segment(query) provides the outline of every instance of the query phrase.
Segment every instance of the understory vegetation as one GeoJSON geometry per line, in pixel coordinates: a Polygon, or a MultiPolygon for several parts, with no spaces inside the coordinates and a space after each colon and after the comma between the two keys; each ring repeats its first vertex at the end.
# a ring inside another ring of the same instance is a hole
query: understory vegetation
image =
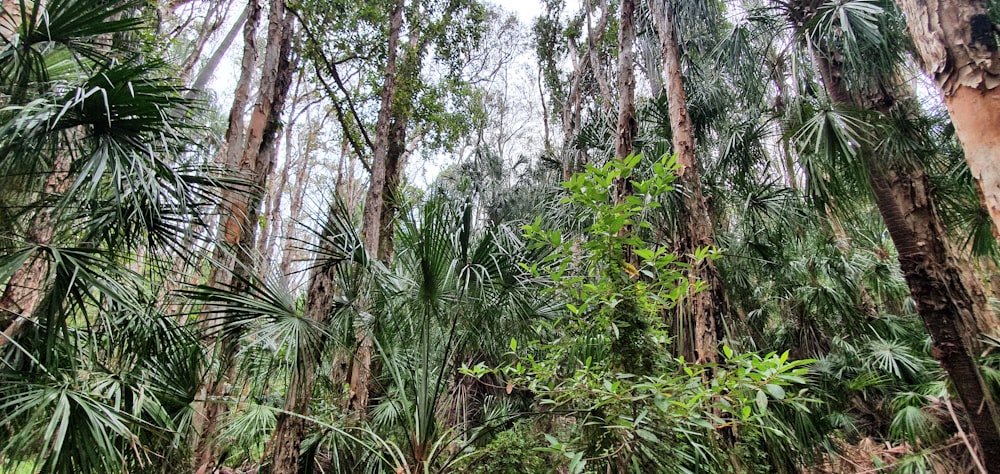
{"type": "Polygon", "coordinates": [[[998,146],[980,137],[1000,134],[1000,54],[996,45],[1000,5],[991,0],[582,0],[542,0],[533,19],[478,0],[250,0],[246,3],[211,0],[4,0],[0,34],[0,473],[854,473],[1000,473],[1000,318],[998,146]]]}

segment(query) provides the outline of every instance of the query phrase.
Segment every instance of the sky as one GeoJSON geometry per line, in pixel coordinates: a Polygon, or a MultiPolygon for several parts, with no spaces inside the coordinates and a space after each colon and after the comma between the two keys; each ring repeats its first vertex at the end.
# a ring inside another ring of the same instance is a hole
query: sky
{"type": "Polygon", "coordinates": [[[492,2],[506,9],[517,13],[524,24],[530,24],[531,20],[542,12],[542,7],[541,0],[492,0],[492,2]]]}

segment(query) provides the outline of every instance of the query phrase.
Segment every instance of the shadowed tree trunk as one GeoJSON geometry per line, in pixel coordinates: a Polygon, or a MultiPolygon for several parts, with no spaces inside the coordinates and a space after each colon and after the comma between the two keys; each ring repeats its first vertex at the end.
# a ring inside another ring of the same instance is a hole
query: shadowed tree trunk
{"type": "MultiPolygon", "coordinates": [[[[18,335],[25,322],[29,321],[45,293],[49,278],[48,272],[49,262],[42,252],[36,250],[9,278],[0,299],[0,330],[4,331],[0,339],[0,348],[18,335]]],[[[69,190],[73,182],[70,175],[70,170],[73,158],[70,150],[64,150],[57,154],[43,188],[43,197],[59,197],[69,190]]],[[[27,231],[26,240],[40,248],[44,248],[52,244],[56,233],[55,207],[48,204],[37,212],[31,220],[27,231]]],[[[69,131],[69,136],[76,136],[75,131],[69,131]]]]}
{"type": "MultiPolygon", "coordinates": [[[[320,362],[321,348],[326,340],[321,334],[320,339],[299,341],[295,356],[295,361],[286,393],[282,412],[278,414],[275,428],[265,456],[270,462],[268,471],[272,474],[297,474],[300,469],[300,447],[305,434],[306,423],[303,417],[309,415],[309,408],[316,379],[316,368],[320,362]]],[[[321,327],[329,326],[331,312],[334,306],[336,278],[336,269],[333,263],[327,262],[315,268],[310,279],[303,317],[321,327]]],[[[330,245],[325,239],[320,245],[326,247],[330,245]]],[[[325,237],[330,237],[327,229],[325,237]]]]}
{"type": "MultiPolygon", "coordinates": [[[[245,192],[230,191],[224,194],[220,210],[220,220],[214,259],[216,263],[209,277],[209,285],[240,292],[243,281],[251,280],[255,272],[255,260],[251,252],[255,247],[258,211],[269,174],[274,165],[281,114],[292,78],[293,65],[290,60],[293,17],[286,14],[284,1],[277,0],[270,3],[267,43],[258,95],[248,123],[244,130],[242,115],[248,95],[250,75],[256,53],[256,28],[259,22],[260,5],[251,0],[248,7],[248,17],[244,33],[245,49],[240,80],[231,110],[224,163],[253,187],[245,192]]],[[[220,420],[227,410],[227,405],[221,401],[233,376],[234,355],[237,351],[238,329],[230,327],[223,321],[221,330],[217,332],[215,351],[219,364],[218,374],[203,387],[207,399],[204,408],[204,416],[195,455],[198,474],[211,472],[215,468],[219,449],[215,440],[220,420]]]]}
{"type": "Polygon", "coordinates": [[[906,16],[908,28],[915,44],[918,59],[924,70],[936,82],[948,109],[967,162],[979,189],[983,208],[987,210],[993,222],[994,237],[1000,238],[1000,129],[1000,53],[997,42],[997,27],[989,18],[984,2],[980,0],[896,0],[897,4],[906,16]]]}
{"type": "MultiPolygon", "coordinates": [[[[920,316],[933,341],[933,354],[947,373],[969,416],[970,425],[979,443],[980,453],[989,472],[1000,473],[1000,433],[995,403],[981,374],[976,360],[980,347],[976,326],[976,320],[992,318],[979,283],[967,270],[959,266],[937,212],[927,174],[918,160],[906,160],[901,157],[878,157],[872,147],[861,143],[862,159],[867,160],[868,180],[878,207],[897,251],[901,268],[920,316]]],[[[813,49],[813,55],[829,95],[836,104],[876,111],[887,117],[897,108],[904,112],[913,99],[897,93],[901,88],[893,84],[874,84],[864,100],[854,97],[841,79],[843,65],[829,58],[837,56],[813,49]]]]}
{"type": "Polygon", "coordinates": [[[688,259],[693,266],[691,273],[692,282],[699,280],[707,285],[707,289],[687,296],[676,312],[673,324],[676,341],[676,353],[695,363],[712,363],[718,360],[717,348],[719,341],[718,331],[721,325],[720,302],[722,298],[721,280],[713,263],[709,261],[698,263],[691,261],[690,257],[696,249],[714,246],[714,229],[708,202],[702,191],[694,128],[687,114],[687,103],[681,66],[681,58],[672,11],[668,2],[658,0],[650,3],[655,28],[660,39],[665,91],[669,105],[669,117],[672,134],[672,147],[679,165],[678,182],[683,189],[682,210],[682,235],[677,250],[688,259]]]}

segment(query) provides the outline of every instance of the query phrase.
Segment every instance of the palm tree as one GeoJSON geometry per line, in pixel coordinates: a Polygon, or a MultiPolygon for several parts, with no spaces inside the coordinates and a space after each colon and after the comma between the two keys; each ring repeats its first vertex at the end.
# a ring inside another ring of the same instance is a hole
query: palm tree
{"type": "MultiPolygon", "coordinates": [[[[935,356],[949,376],[965,406],[979,411],[977,416],[970,413],[970,422],[979,439],[982,456],[987,460],[999,457],[1000,432],[995,405],[979,371],[975,355],[980,353],[975,321],[992,318],[978,282],[955,264],[956,259],[943,226],[920,154],[924,152],[926,139],[910,121],[921,114],[914,98],[903,89],[898,78],[899,53],[887,45],[886,27],[878,19],[886,10],[870,2],[858,1],[835,5],[817,2],[799,2],[788,10],[789,19],[800,34],[808,37],[808,47],[831,100],[837,108],[826,110],[804,125],[798,137],[815,139],[832,132],[824,138],[835,142],[835,151],[858,165],[855,169],[869,186],[898,253],[900,265],[920,315],[934,342],[935,356]],[[884,141],[859,128],[863,122],[845,107],[875,113],[882,133],[893,133],[892,138],[884,141]],[[880,55],[881,62],[871,62],[871,55],[880,55]]],[[[990,470],[1000,469],[995,465],[986,464],[990,470]]]]}
{"type": "Polygon", "coordinates": [[[0,259],[0,283],[4,281],[0,378],[0,425],[10,436],[0,455],[9,463],[31,462],[43,472],[113,472],[130,469],[150,469],[154,462],[145,455],[180,441],[191,423],[192,379],[202,361],[189,333],[157,312],[157,294],[175,254],[190,255],[190,250],[178,246],[189,223],[200,223],[200,207],[217,196],[216,185],[198,168],[178,161],[189,144],[191,103],[183,98],[161,62],[148,52],[156,49],[144,37],[143,2],[125,1],[104,3],[76,0],[58,0],[44,3],[5,3],[3,44],[0,53],[0,92],[2,96],[0,162],[3,255],[0,259]]]}

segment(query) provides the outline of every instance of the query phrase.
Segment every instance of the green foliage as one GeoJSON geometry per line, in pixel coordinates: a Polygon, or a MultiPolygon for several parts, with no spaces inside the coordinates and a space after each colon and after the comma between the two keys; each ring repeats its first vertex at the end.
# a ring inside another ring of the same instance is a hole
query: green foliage
{"type": "Polygon", "coordinates": [[[470,457],[467,462],[468,466],[460,469],[464,472],[472,474],[526,474],[543,473],[551,471],[551,465],[546,456],[536,448],[541,445],[542,440],[535,427],[528,424],[518,423],[514,428],[497,433],[487,445],[477,450],[475,455],[470,457]]]}
{"type": "MultiPolygon", "coordinates": [[[[717,366],[695,366],[666,357],[668,337],[661,322],[662,313],[690,291],[700,291],[700,284],[690,285],[675,257],[664,249],[646,244],[637,230],[650,226],[643,213],[660,206],[658,199],[672,188],[674,161],[667,155],[652,165],[650,178],[632,180],[632,172],[641,159],[634,155],[624,160],[614,160],[601,167],[592,166],[565,183],[569,196],[564,200],[579,210],[579,218],[587,222],[586,237],[571,238],[555,229],[544,230],[540,219],[525,227],[525,236],[534,248],[547,248],[541,261],[521,264],[532,277],[547,284],[545,292],[566,303],[567,315],[553,322],[538,324],[538,339],[525,346],[512,339],[508,363],[496,371],[513,387],[534,394],[538,403],[568,426],[562,433],[547,434],[545,451],[558,455],[570,472],[674,472],[704,470],[724,473],[738,457],[727,454],[727,432],[751,432],[770,443],[793,444],[794,430],[786,425],[781,411],[808,412],[813,402],[804,389],[807,360],[790,361],[787,354],[737,354],[725,347],[725,361],[717,366]],[[622,180],[629,180],[633,192],[625,197],[615,193],[622,180]]],[[[696,252],[700,258],[716,258],[716,253],[704,248],[696,252]]],[[[479,376],[493,372],[481,366],[467,372],[479,376]]],[[[741,449],[752,451],[760,446],[741,445],[741,449]]]]}

